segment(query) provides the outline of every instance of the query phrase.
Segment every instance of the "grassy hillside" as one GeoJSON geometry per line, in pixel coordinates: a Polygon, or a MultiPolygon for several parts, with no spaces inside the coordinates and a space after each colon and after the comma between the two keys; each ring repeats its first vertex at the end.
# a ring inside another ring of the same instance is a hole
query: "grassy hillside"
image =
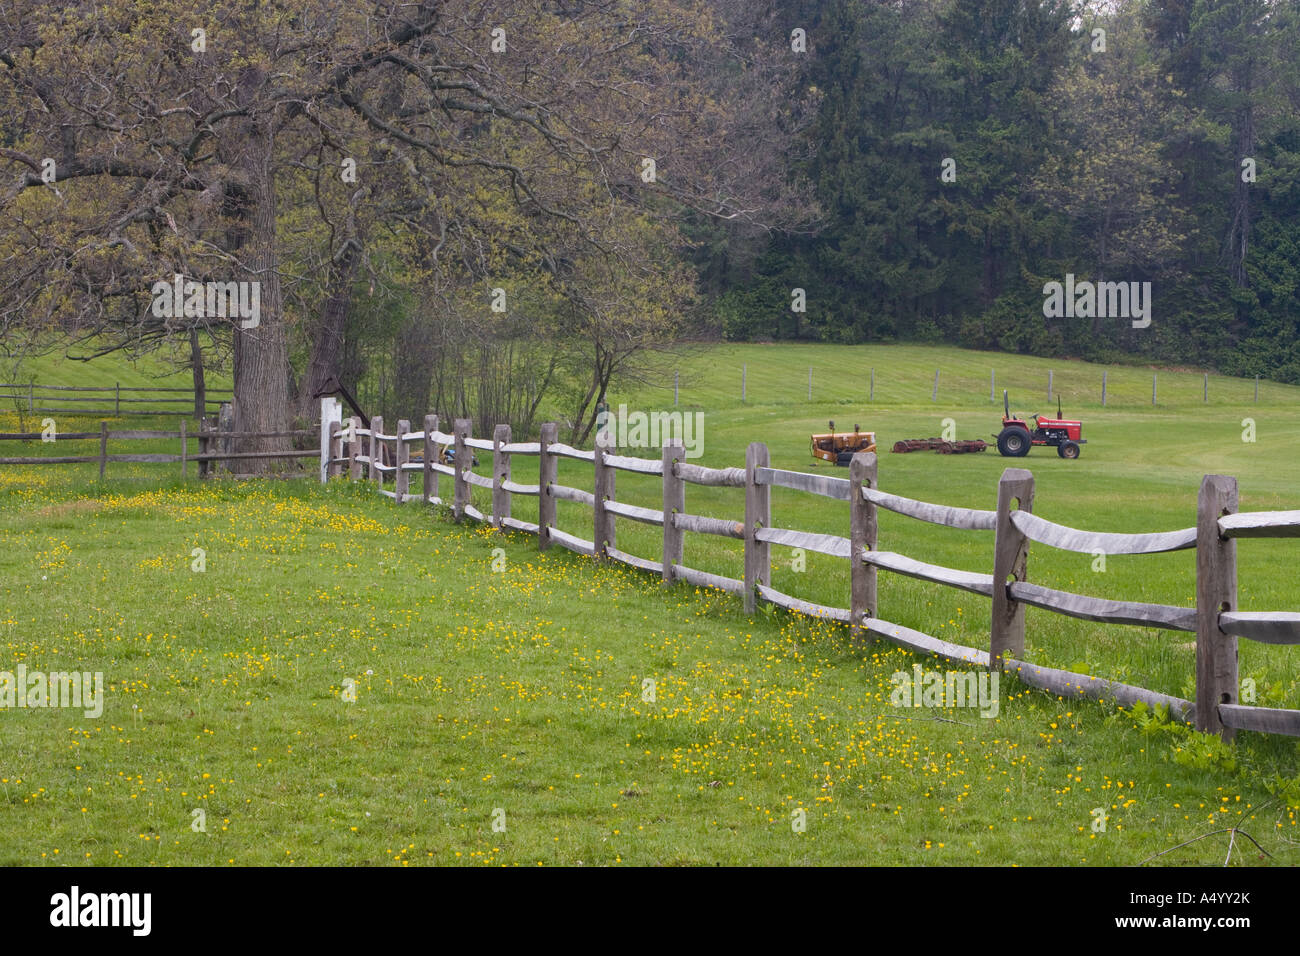
{"type": "MultiPolygon", "coordinates": [[[[1101,367],[920,347],[730,346],[696,352],[683,361],[679,411],[702,415],[704,464],[741,465],[748,442],[764,440],[776,467],[845,475],[809,455],[808,436],[834,418],[840,428],[874,429],[881,445],[880,480],[883,490],[929,501],[981,509],[995,508],[997,478],[1008,465],[1028,467],[1037,477],[1036,512],[1053,521],[1098,531],[1171,530],[1195,525],[1196,494],[1204,473],[1222,473],[1238,477],[1242,510],[1300,509],[1300,389],[1261,383],[1259,404],[1254,403],[1254,383],[1211,376],[1206,404],[1201,374],[1158,371],[1159,405],[1151,406],[1151,370],[1108,367],[1106,408],[1100,406],[1101,367]],[[951,417],[958,437],[991,439],[1000,426],[1002,385],[1012,390],[1014,410],[1047,413],[1046,384],[1049,367],[1068,415],[1083,418],[1087,444],[1079,461],[1061,461],[1052,449],[1038,448],[1023,460],[1002,459],[994,450],[977,455],[891,454],[887,449],[900,438],[937,436],[951,417]],[[997,403],[989,403],[988,366],[997,368],[997,403]],[[740,366],[747,365],[748,403],[739,403],[740,366]],[[865,399],[872,365],[876,368],[876,401],[865,399]],[[932,402],[933,368],[941,368],[939,398],[932,402]],[[814,401],[807,401],[807,366],[813,365],[814,401]]],[[[1132,682],[1182,696],[1192,696],[1193,644],[1190,635],[1077,621],[1029,608],[1027,657],[1035,661],[1132,682]]],[[[1192,606],[1196,590],[1192,553],[1110,558],[1099,568],[1095,557],[1033,546],[1029,579],[1052,587],[1105,597],[1192,606]]],[[[988,600],[882,573],[880,616],[971,646],[987,646],[988,600]]],[[[923,560],[973,571],[991,571],[992,534],[946,530],[884,512],[879,546],[923,560]]],[[[1239,548],[1240,607],[1251,610],[1295,610],[1299,596],[1288,569],[1296,546],[1288,542],[1248,541],[1239,548]]],[[[774,587],[818,603],[847,606],[848,573],[842,561],[809,553],[801,573],[788,548],[772,547],[774,587]]],[[[1296,649],[1242,641],[1241,672],[1269,690],[1267,703],[1300,708],[1296,649]]],[[[776,526],[847,535],[848,519],[845,506],[776,488],[772,514],[776,526]]],[[[686,564],[737,577],[742,566],[740,544],[692,534],[687,540],[686,564]]],[[[687,492],[688,511],[734,519],[744,514],[742,493],[692,487],[687,492]]],[[[619,547],[650,558],[659,554],[658,530],[621,521],[619,547]]],[[[619,498],[656,507],[660,491],[655,479],[619,474],[619,498]]],[[[671,390],[644,390],[611,399],[635,409],[673,408],[671,390]]],[[[590,537],[588,509],[561,502],[561,527],[590,537]]],[[[581,466],[565,465],[571,483],[590,488],[590,477],[581,466]]]]}
{"type": "MultiPolygon", "coordinates": [[[[684,349],[675,363],[679,368],[679,402],[716,411],[739,406],[743,371],[748,405],[808,404],[809,367],[812,371],[812,399],[814,403],[868,406],[873,368],[875,405],[896,405],[981,407],[989,404],[991,372],[994,379],[996,405],[1001,405],[1001,391],[1008,388],[1013,405],[1047,413],[1049,371],[1053,386],[1051,406],[1058,392],[1067,411],[1101,406],[1102,373],[1106,373],[1108,408],[1151,407],[1152,373],[1156,372],[1159,407],[1181,407],[1203,404],[1203,371],[1110,365],[920,345],[871,345],[855,346],[783,343],[703,345],[684,349]],[[939,372],[938,402],[931,402],[936,368],[939,372]]],[[[1209,374],[1209,405],[1253,404],[1255,381],[1209,374]]],[[[614,400],[632,401],[648,407],[672,406],[672,371],[658,374],[657,388],[624,389],[614,400]]],[[[1264,405],[1300,401],[1300,388],[1261,381],[1259,399],[1264,405]]]]}
{"type": "MultiPolygon", "coordinates": [[[[0,665],[104,670],[110,687],[101,722],[29,710],[5,714],[10,749],[0,769],[0,844],[9,862],[268,864],[272,862],[681,862],[1130,864],[1233,821],[1262,840],[1277,861],[1292,862],[1299,787],[1296,741],[1243,733],[1234,749],[1091,702],[1062,701],[1005,679],[996,718],[958,707],[905,712],[889,707],[893,674],[941,664],[882,644],[854,649],[844,628],[767,610],[746,618],[736,598],[685,587],[665,594],[652,577],[556,552],[538,557],[534,539],[455,527],[414,505],[399,509],[364,485],[177,483],[177,467],[119,463],[100,486],[93,466],[0,469],[0,665]],[[194,809],[208,810],[206,834],[190,829],[194,809]],[[205,549],[205,572],[192,571],[194,548],[205,549]],[[1092,830],[1100,807],[1109,829],[1092,830]],[[659,698],[642,700],[648,678],[659,698]]],[[[1073,463],[1040,448],[1017,462],[985,455],[880,454],[881,487],[911,497],[989,510],[1008,463],[1036,473],[1038,515],[1098,531],[1159,531],[1195,524],[1196,490],[1205,471],[1239,476],[1243,510],[1300,508],[1296,389],[1269,388],[1213,379],[1210,405],[1200,403],[1200,376],[1161,372],[1161,405],[1151,408],[1140,369],[1113,369],[1108,406],[1066,399],[1090,443],[1073,463]],[[1243,418],[1256,420],[1256,442],[1243,441],[1243,418]]],[[[807,437],[831,419],[878,430],[881,443],[936,434],[951,417],[960,437],[987,437],[999,424],[980,370],[989,356],[951,350],[741,347],[690,354],[678,409],[703,415],[703,464],[742,464],[749,441],[767,441],[775,467],[845,474],[810,457],[807,437]],[[876,361],[876,402],[851,394],[866,380],[843,375],[832,395],[806,402],[806,364],[853,368],[876,361]],[[741,404],[727,383],[737,359],[749,365],[749,380],[804,393],[741,404]],[[939,403],[930,397],[934,364],[943,368],[939,403]]],[[[1195,656],[1190,634],[1083,622],[1028,609],[1026,658],[1190,697],[1195,656]]],[[[1029,580],[1084,593],[1191,606],[1196,591],[1191,553],[1110,559],[1100,571],[1091,556],[1033,546],[1029,580]]],[[[880,617],[969,646],[988,646],[988,599],[880,572],[880,617]]],[[[880,547],[972,571],[991,571],[992,535],[937,528],[881,511],[880,547]]],[[[1291,542],[1242,541],[1239,604],[1247,610],[1295,610],[1291,542]]],[[[774,587],[822,605],[849,602],[845,561],[772,547],[774,587]]],[[[1259,704],[1300,707],[1296,649],[1241,641],[1240,672],[1257,682],[1259,704]]],[[[775,525],[847,535],[846,505],[774,488],[775,525]]],[[[741,575],[741,543],[689,534],[685,563],[720,574],[741,575]]],[[[741,491],[689,487],[688,511],[737,519],[745,509],[741,491]]],[[[616,497],[656,508],[663,499],[658,479],[620,472],[616,497]]],[[[622,520],[616,544],[635,554],[659,557],[659,529],[622,520]]],[[[590,509],[560,501],[559,527],[590,538],[590,509]]],[[[1222,862],[1223,848],[1207,839],[1160,862],[1222,862]]],[[[1070,366],[1054,376],[1063,390],[1082,389],[1101,369],[1070,366]]],[[[1032,382],[1046,368],[1008,360],[997,381],[1032,382]]],[[[590,467],[565,459],[559,481],[590,489],[590,467]]],[[[24,445],[20,454],[58,454],[97,442],[24,445]]],[[[515,481],[536,481],[536,459],[515,458],[515,481]]],[[[613,398],[644,409],[664,400],[662,392],[613,398]]],[[[515,516],[535,518],[534,499],[515,498],[515,516]]],[[[473,488],[475,505],[490,511],[488,493],[473,488]]]]}
{"type": "MultiPolygon", "coordinates": [[[[189,355],[188,346],[154,350],[134,358],[122,350],[87,361],[77,359],[93,352],[88,343],[19,358],[0,355],[0,392],[0,432],[40,431],[44,420],[52,417],[59,432],[69,433],[99,430],[99,420],[113,420],[114,428],[177,430],[180,417],[187,418],[194,429],[192,373],[182,365],[189,355]],[[132,388],[184,390],[172,392],[130,392],[132,388]],[[162,410],[172,413],[153,417],[130,413],[162,410]],[[120,396],[122,416],[113,415],[120,396]],[[65,391],[66,386],[99,391],[65,391]]],[[[229,399],[232,380],[227,371],[208,369],[205,373],[209,413],[216,414],[217,402],[229,399]]],[[[48,445],[39,452],[10,448],[0,448],[0,457],[29,456],[36,454],[90,454],[63,446],[55,453],[48,445]]],[[[130,448],[131,453],[165,451],[166,447],[130,448]]]]}
{"type": "MultiPolygon", "coordinates": [[[[1003,681],[994,711],[947,705],[918,710],[893,707],[894,674],[949,666],[883,644],[852,648],[842,627],[779,613],[747,618],[732,598],[684,587],[665,593],[652,578],[557,550],[539,557],[533,539],[456,526],[415,506],[400,508],[361,485],[175,483],[121,478],[98,490],[15,481],[0,471],[0,670],[79,670],[104,674],[103,711],[0,710],[6,744],[0,756],[0,864],[295,865],[941,864],[1133,865],[1212,830],[1240,825],[1271,857],[1238,838],[1233,864],[1297,863],[1295,744],[1247,735],[1231,754],[1103,705],[1065,701],[1003,681]]],[[[1157,864],[1222,865],[1226,833],[1155,858],[1157,864]]]]}
{"type": "MultiPolygon", "coordinates": [[[[192,374],[181,365],[188,360],[188,344],[178,344],[175,348],[152,351],[133,358],[125,352],[115,352],[87,361],[79,361],[76,357],[90,355],[93,349],[88,345],[76,345],[34,356],[25,356],[21,360],[0,355],[0,383],[35,383],[46,385],[143,387],[147,386],[192,387],[192,374]]],[[[211,368],[206,371],[206,382],[209,388],[231,388],[232,380],[229,371],[218,368],[211,368]]]]}
{"type": "MultiPolygon", "coordinates": [[[[1253,382],[1211,377],[1209,404],[1201,402],[1202,377],[1195,373],[1159,372],[1160,405],[1150,406],[1150,370],[1108,368],[1108,404],[1067,397],[1100,382],[1102,368],[924,347],[728,346],[697,350],[684,359],[679,410],[702,415],[704,464],[742,465],[748,443],[766,441],[775,467],[846,474],[809,455],[808,436],[833,418],[841,428],[857,423],[879,434],[881,489],[928,501],[982,509],[995,507],[997,478],[1008,465],[1029,467],[1037,479],[1036,512],[1050,520],[1097,531],[1173,530],[1195,524],[1196,492],[1204,473],[1234,474],[1239,481],[1242,510],[1300,509],[1300,388],[1262,384],[1259,404],[1253,403],[1253,382]],[[887,449],[897,438],[938,436],[950,417],[960,438],[989,438],[999,427],[1001,407],[988,401],[987,366],[1012,389],[1016,410],[1046,413],[1046,372],[1050,364],[1068,414],[1084,419],[1083,457],[1066,462],[1044,447],[1019,460],[1003,459],[993,450],[977,455],[891,454],[887,449]],[[750,402],[740,404],[738,368],[746,364],[750,402]],[[874,362],[877,401],[861,394],[874,362]],[[941,369],[939,401],[929,399],[935,366],[941,369]],[[814,402],[806,401],[806,369],[814,367],[814,402]],[[1243,419],[1254,420],[1254,441],[1243,441],[1243,419]],[[805,397],[775,398],[778,387],[805,397]]],[[[1077,621],[1029,608],[1026,656],[1033,661],[1126,680],[1171,694],[1190,697],[1194,655],[1190,635],[1077,621]]],[[[1033,546],[1028,575],[1036,583],[1098,596],[1189,606],[1194,602],[1194,564],[1191,552],[1137,557],[1109,556],[1101,570],[1093,557],[1033,546]]],[[[983,598],[881,572],[880,617],[979,648],[987,645],[989,602],[983,598]]],[[[882,512],[879,547],[927,561],[973,571],[991,571],[992,535],[952,531],[882,512]]],[[[1246,610],[1294,610],[1300,602],[1289,567],[1296,545],[1282,541],[1244,541],[1239,548],[1240,606],[1246,610]]],[[[774,587],[820,604],[847,606],[848,573],[843,561],[811,553],[800,572],[789,549],[772,547],[774,587]]],[[[1241,642],[1241,672],[1268,690],[1265,702],[1300,708],[1296,649],[1241,642]]],[[[772,515],[778,527],[847,535],[847,509],[843,504],[775,488],[772,515]]],[[[688,534],[685,563],[707,571],[740,576],[741,543],[688,534]]],[[[691,487],[686,494],[688,511],[734,519],[744,515],[741,491],[691,487]]],[[[659,530],[624,520],[619,525],[620,548],[648,557],[659,557],[659,530]]],[[[635,504],[660,507],[661,487],[654,477],[619,474],[618,497],[635,504]]],[[[51,472],[27,468],[4,476],[12,482],[93,479],[94,465],[51,472]]],[[[590,538],[590,509],[561,501],[560,527],[590,538]]],[[[671,389],[610,396],[636,410],[671,404],[671,389]]],[[[135,475],[171,479],[178,468],[113,465],[109,478],[135,475]]],[[[561,481],[590,489],[590,468],[565,461],[561,481]]],[[[25,445],[21,454],[67,453],[75,443],[25,445]]],[[[535,458],[517,460],[518,481],[535,481],[535,458]]],[[[516,516],[535,517],[535,502],[517,497],[516,516]]],[[[490,510],[487,492],[474,489],[480,510],[490,510]]],[[[90,440],[71,453],[94,454],[98,443],[90,440]]],[[[166,450],[169,442],[141,443],[142,450],[166,450]]]]}

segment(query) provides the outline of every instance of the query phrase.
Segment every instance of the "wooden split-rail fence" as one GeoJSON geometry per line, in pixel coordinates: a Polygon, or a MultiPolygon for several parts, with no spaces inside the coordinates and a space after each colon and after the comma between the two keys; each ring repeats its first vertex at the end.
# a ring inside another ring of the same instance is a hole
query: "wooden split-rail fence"
{"type": "Polygon", "coordinates": [[[847,479],[772,468],[763,442],[749,445],[744,468],[709,468],[687,462],[682,444],[665,444],[658,459],[623,456],[599,444],[589,452],[558,442],[557,423],[542,424],[539,442],[513,442],[509,425],[496,425],[492,440],[473,438],[470,419],[456,419],[452,433],[439,432],[439,416],[427,415],[419,432],[403,421],[389,434],[378,416],[367,430],[356,417],[343,426],[337,404],[322,414],[321,476],[367,480],[397,502],[445,503],[439,495],[439,477],[451,478],[453,515],[537,535],[543,552],[552,545],[699,586],[716,588],[741,596],[749,614],[761,600],[792,611],[848,623],[853,640],[884,639],[912,650],[1013,673],[1025,684],[1061,695],[1167,707],[1171,716],[1230,741],[1238,729],[1300,736],[1300,710],[1241,705],[1238,700],[1238,638],[1291,646],[1300,642],[1300,613],[1239,611],[1237,604],[1236,547],[1240,538],[1300,537],[1300,511],[1239,512],[1236,478],[1207,474],[1200,487],[1196,527],[1160,533],[1097,533],[1055,524],[1034,514],[1034,476],[1027,470],[1009,467],[998,482],[996,511],[943,506],[880,491],[875,453],[855,454],[847,479]],[[1191,701],[1118,682],[1036,665],[1018,659],[1024,654],[1026,605],[1089,621],[1150,627],[1196,634],[1196,699],[1191,701]],[[1196,550],[1196,606],[1184,607],[1097,598],[1030,584],[1027,575],[1030,542],[1079,553],[1138,555],[1192,549],[1196,550]],[[957,645],[879,618],[876,573],[880,569],[991,598],[991,639],[987,650],[957,645]],[[878,508],[957,530],[992,530],[996,536],[987,574],[929,564],[877,547],[878,508]],[[771,588],[771,545],[805,549],[850,560],[849,608],[821,606],[771,588]],[[848,503],[848,538],[773,526],[769,493],[775,485],[848,503]],[[696,570],[683,564],[685,531],[744,541],[743,579],[696,570]],[[744,521],[693,515],[686,510],[686,486],[692,484],[744,489],[744,521]],[[617,549],[615,521],[622,518],[663,528],[659,561],[617,549]],[[616,500],[615,477],[620,470],[662,477],[662,508],[643,507],[616,500]],[[594,511],[590,539],[556,528],[556,500],[580,502],[594,511]],[[592,463],[593,491],[558,484],[558,458],[592,463]],[[539,498],[537,524],[511,517],[511,500],[515,494],[539,498]],[[537,458],[537,484],[515,481],[515,460],[524,456],[537,458]],[[483,514],[470,503],[473,486],[491,491],[491,514],[483,514]],[[473,472],[473,449],[491,454],[491,475],[473,472]],[[438,449],[453,446],[454,464],[442,464],[438,449]],[[411,474],[422,474],[422,493],[410,494],[411,474]],[[423,460],[413,461],[412,447],[421,448],[423,460]]]}
{"type": "Polygon", "coordinates": [[[170,416],[184,411],[171,406],[181,405],[198,410],[197,406],[202,406],[204,415],[212,407],[230,401],[231,389],[206,388],[201,399],[196,398],[194,388],[150,386],[82,386],[44,385],[34,382],[26,383],[0,383],[0,402],[11,402],[28,413],[73,416],[170,416]],[[142,409],[139,405],[150,406],[142,409]]]}
{"type": "MultiPolygon", "coordinates": [[[[52,442],[99,440],[98,454],[89,455],[0,456],[0,465],[54,465],[99,463],[99,479],[105,478],[107,466],[111,463],[181,464],[181,479],[187,479],[190,462],[197,463],[199,478],[207,477],[215,473],[215,463],[223,462],[233,470],[230,462],[248,460],[317,458],[321,453],[319,448],[262,452],[238,452],[233,450],[241,440],[265,438],[300,438],[316,434],[311,430],[295,430],[279,432],[238,432],[225,428],[211,428],[207,420],[199,431],[189,431],[186,420],[180,419],[178,431],[156,430],[110,430],[107,421],[101,421],[99,432],[54,433],[52,442]],[[180,453],[109,453],[109,442],[151,441],[160,439],[180,439],[180,453]],[[197,438],[197,451],[191,451],[190,440],[197,438]]],[[[0,433],[0,441],[44,442],[47,436],[41,432],[0,433]]]]}

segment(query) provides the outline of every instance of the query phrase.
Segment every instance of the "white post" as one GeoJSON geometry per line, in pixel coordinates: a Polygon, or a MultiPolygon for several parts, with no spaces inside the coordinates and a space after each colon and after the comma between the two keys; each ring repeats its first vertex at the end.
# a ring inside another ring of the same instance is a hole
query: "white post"
{"type": "Polygon", "coordinates": [[[341,404],[337,398],[326,396],[321,399],[320,476],[320,483],[328,482],[330,460],[332,447],[330,426],[335,422],[341,426],[342,416],[341,404]]]}

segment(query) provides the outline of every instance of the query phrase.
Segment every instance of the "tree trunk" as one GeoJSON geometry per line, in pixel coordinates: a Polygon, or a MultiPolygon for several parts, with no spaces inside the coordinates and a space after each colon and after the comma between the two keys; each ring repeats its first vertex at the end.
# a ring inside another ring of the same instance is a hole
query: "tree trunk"
{"type": "Polygon", "coordinates": [[[297,416],[310,421],[317,403],[318,393],[335,381],[341,381],[343,348],[347,321],[350,313],[352,287],[359,260],[359,247],[349,244],[340,257],[331,263],[327,297],[322,307],[320,318],[313,328],[311,353],[299,389],[297,400],[297,416]]]}
{"type": "Polygon", "coordinates": [[[394,366],[394,413],[402,418],[414,421],[422,421],[424,415],[430,412],[429,401],[432,383],[434,356],[432,333],[421,313],[418,311],[406,318],[397,336],[394,366]]]}
{"type": "Polygon", "coordinates": [[[299,418],[310,422],[317,406],[318,393],[335,382],[341,383],[344,377],[343,362],[346,327],[350,312],[353,286],[361,260],[362,242],[355,214],[356,204],[370,194],[364,187],[353,195],[344,230],[344,239],[338,251],[332,251],[327,284],[327,297],[322,307],[320,318],[313,328],[311,352],[297,395],[296,410],[299,418]]]}
{"type": "MultiPolygon", "coordinates": [[[[1231,225],[1225,245],[1228,257],[1230,275],[1238,288],[1249,285],[1246,264],[1250,244],[1251,222],[1250,191],[1253,187],[1242,178],[1240,164],[1243,159],[1255,156],[1255,136],[1253,107],[1248,103],[1240,109],[1235,118],[1234,142],[1235,148],[1234,166],[1236,180],[1230,219],[1231,225]]],[[[1251,91],[1250,73],[1246,69],[1241,76],[1234,78],[1238,89],[1244,89],[1248,95],[1251,91]]]]}
{"type": "MultiPolygon", "coordinates": [[[[244,249],[242,280],[260,284],[260,311],[257,324],[237,319],[234,338],[234,385],[236,430],[242,432],[286,432],[288,425],[288,355],[276,254],[276,200],[273,176],[273,116],[263,112],[247,123],[247,137],[242,144],[240,159],[249,187],[249,239],[244,249]]],[[[238,451],[286,451],[290,444],[287,438],[242,439],[237,445],[238,451]]],[[[283,469],[287,460],[249,459],[238,469],[246,473],[259,474],[283,469]]]]}
{"type": "Polygon", "coordinates": [[[575,444],[580,445],[586,441],[595,425],[598,407],[604,401],[610,380],[618,363],[616,358],[611,354],[602,357],[598,352],[593,368],[593,380],[578,410],[573,430],[575,444]],[[588,416],[588,408],[592,409],[588,416]]]}
{"type": "Polygon", "coordinates": [[[206,416],[206,396],[204,362],[197,329],[191,327],[190,334],[190,364],[192,373],[194,396],[194,417],[200,421],[206,416]]]}

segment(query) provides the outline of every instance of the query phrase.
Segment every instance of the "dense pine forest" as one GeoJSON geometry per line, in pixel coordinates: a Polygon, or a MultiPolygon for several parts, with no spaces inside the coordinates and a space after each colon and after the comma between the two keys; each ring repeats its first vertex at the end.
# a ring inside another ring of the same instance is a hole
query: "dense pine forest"
{"type": "Polygon", "coordinates": [[[795,166],[813,185],[822,218],[816,231],[709,245],[702,266],[717,332],[729,339],[815,339],[834,342],[939,341],[1013,352],[1210,365],[1223,371],[1300,381],[1300,30],[1297,4],[1262,0],[1152,0],[1105,3],[915,0],[903,3],[821,0],[796,4],[789,19],[807,27],[807,56],[794,55],[805,88],[820,96],[806,154],[795,166]],[[1144,329],[1110,317],[1044,317],[1044,285],[1069,275],[1092,281],[1151,282],[1152,322],[1144,329]],[[791,308],[794,288],[805,289],[806,311],[791,308]]]}

